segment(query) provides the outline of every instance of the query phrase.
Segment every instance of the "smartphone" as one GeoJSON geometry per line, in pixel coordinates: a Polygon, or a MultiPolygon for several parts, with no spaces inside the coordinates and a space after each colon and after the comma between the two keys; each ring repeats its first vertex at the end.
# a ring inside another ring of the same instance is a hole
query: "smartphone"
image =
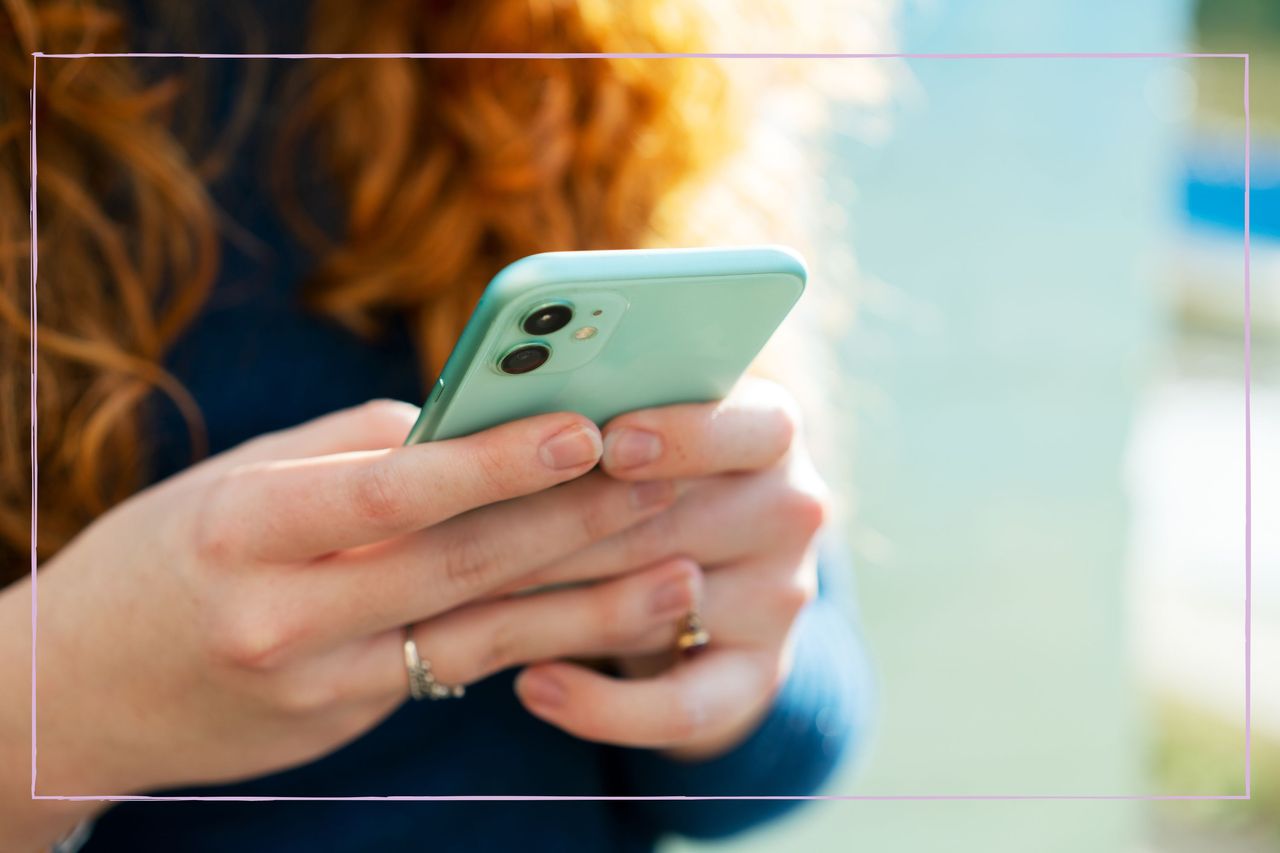
{"type": "Polygon", "coordinates": [[[558,411],[577,411],[601,425],[618,415],[641,408],[719,400],[726,395],[801,296],[808,272],[798,253],[780,246],[559,252],[531,255],[508,265],[490,281],[412,429],[406,444],[464,436],[516,419],[558,411]]]}

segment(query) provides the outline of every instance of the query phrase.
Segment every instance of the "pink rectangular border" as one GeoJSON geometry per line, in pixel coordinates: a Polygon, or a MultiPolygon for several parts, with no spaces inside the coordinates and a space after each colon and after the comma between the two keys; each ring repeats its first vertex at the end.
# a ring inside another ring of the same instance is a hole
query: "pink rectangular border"
{"type": "Polygon", "coordinates": [[[30,148],[30,216],[31,238],[30,259],[31,455],[32,477],[31,522],[32,679],[31,696],[31,800],[77,801],[230,801],[242,802],[310,800],[321,801],[568,801],[591,800],[850,800],[854,801],[1027,800],[1215,801],[1224,800],[1250,800],[1252,776],[1251,689],[1252,582],[1251,431],[1251,276],[1250,203],[1251,171],[1250,54],[1246,53],[1137,52],[892,53],[466,53],[320,54],[84,53],[48,54],[32,53],[30,148]],[[1191,59],[1222,58],[1243,60],[1244,159],[1244,337],[1245,481],[1244,509],[1245,569],[1244,634],[1245,750],[1244,793],[1231,795],[1052,794],[1007,795],[993,794],[757,796],[630,796],[608,797],[582,796],[517,796],[215,797],[123,795],[36,795],[37,722],[36,718],[37,568],[36,546],[38,481],[36,392],[37,386],[37,318],[36,285],[38,270],[37,220],[36,105],[37,68],[39,58],[64,59],[107,58],[250,59],[285,59],[289,60],[406,58],[411,59],[669,59],[692,58],[741,60],[780,59],[921,59],[925,60],[1004,59],[1191,59]]]}

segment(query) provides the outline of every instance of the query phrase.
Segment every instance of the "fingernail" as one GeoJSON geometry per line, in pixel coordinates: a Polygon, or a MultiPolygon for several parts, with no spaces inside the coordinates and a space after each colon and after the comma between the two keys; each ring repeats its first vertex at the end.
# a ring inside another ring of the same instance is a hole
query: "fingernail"
{"type": "Polygon", "coordinates": [[[685,574],[675,579],[666,581],[655,590],[652,596],[650,604],[651,614],[656,617],[671,615],[687,611],[693,603],[693,593],[690,575],[685,574]]]}
{"type": "Polygon", "coordinates": [[[634,468],[657,461],[662,451],[662,441],[658,435],[647,431],[635,429],[623,429],[609,434],[604,443],[605,466],[619,470],[634,468]]]}
{"type": "Polygon", "coordinates": [[[633,509],[640,510],[663,504],[671,499],[675,493],[675,486],[673,482],[668,480],[656,480],[635,483],[631,488],[630,497],[630,502],[633,509]]]}
{"type": "Polygon", "coordinates": [[[529,673],[521,679],[521,693],[528,703],[544,708],[555,708],[563,704],[566,694],[564,687],[553,677],[545,673],[529,673]]]}
{"type": "Polygon", "coordinates": [[[558,470],[578,467],[598,460],[602,452],[601,442],[598,432],[581,425],[575,425],[557,433],[543,443],[539,450],[540,460],[549,467],[558,470]]]}

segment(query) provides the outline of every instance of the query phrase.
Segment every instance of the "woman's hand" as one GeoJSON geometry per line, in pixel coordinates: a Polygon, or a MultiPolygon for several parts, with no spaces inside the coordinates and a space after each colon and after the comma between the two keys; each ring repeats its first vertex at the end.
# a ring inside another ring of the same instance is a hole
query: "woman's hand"
{"type": "MultiPolygon", "coordinates": [[[[258,438],[142,492],[97,520],[43,568],[39,577],[38,668],[39,794],[109,794],[254,776],[319,757],[370,728],[407,697],[401,626],[418,622],[415,640],[441,682],[464,684],[516,663],[579,655],[626,654],[645,649],[655,626],[668,625],[694,604],[701,575],[689,560],[668,560],[604,584],[505,600],[482,600],[496,589],[658,514],[676,498],[670,481],[628,482],[589,472],[601,455],[601,435],[592,423],[571,413],[534,417],[453,441],[398,447],[418,411],[413,405],[379,402],[321,418],[303,426],[258,438]]],[[[28,722],[24,648],[29,651],[29,586],[23,582],[0,594],[0,742],[22,743],[28,722]]],[[[25,776],[26,757],[18,750],[6,775],[25,776]]]]}
{"type": "MultiPolygon", "coordinates": [[[[629,481],[679,478],[682,495],[673,509],[597,543],[524,579],[521,584],[563,581],[620,573],[682,555],[691,558],[706,571],[699,611],[711,645],[672,666],[673,655],[622,658],[623,673],[641,678],[613,678],[568,662],[531,665],[516,682],[523,703],[538,716],[582,738],[625,745],[660,748],[679,758],[702,759],[730,749],[755,729],[789,669],[788,637],[798,615],[817,589],[813,541],[826,516],[826,489],[797,439],[798,421],[794,402],[777,384],[748,378],[721,404],[674,406],[625,414],[605,426],[602,467],[613,477],[629,481]]],[[[649,645],[671,649],[676,635],[676,623],[656,629],[649,645]]]]}

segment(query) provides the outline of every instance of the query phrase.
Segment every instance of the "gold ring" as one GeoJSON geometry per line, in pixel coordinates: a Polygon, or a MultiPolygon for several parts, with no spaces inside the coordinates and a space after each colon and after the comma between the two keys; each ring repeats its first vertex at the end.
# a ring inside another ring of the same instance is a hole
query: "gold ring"
{"type": "Polygon", "coordinates": [[[430,663],[422,658],[412,635],[412,626],[405,626],[404,631],[404,658],[408,676],[410,696],[415,700],[431,699],[460,698],[465,695],[465,687],[461,685],[447,685],[440,682],[434,677],[430,663]]]}
{"type": "Polygon", "coordinates": [[[677,652],[686,653],[706,646],[710,641],[710,636],[703,626],[697,611],[690,611],[684,618],[681,630],[677,637],[676,642],[677,652]]]}

